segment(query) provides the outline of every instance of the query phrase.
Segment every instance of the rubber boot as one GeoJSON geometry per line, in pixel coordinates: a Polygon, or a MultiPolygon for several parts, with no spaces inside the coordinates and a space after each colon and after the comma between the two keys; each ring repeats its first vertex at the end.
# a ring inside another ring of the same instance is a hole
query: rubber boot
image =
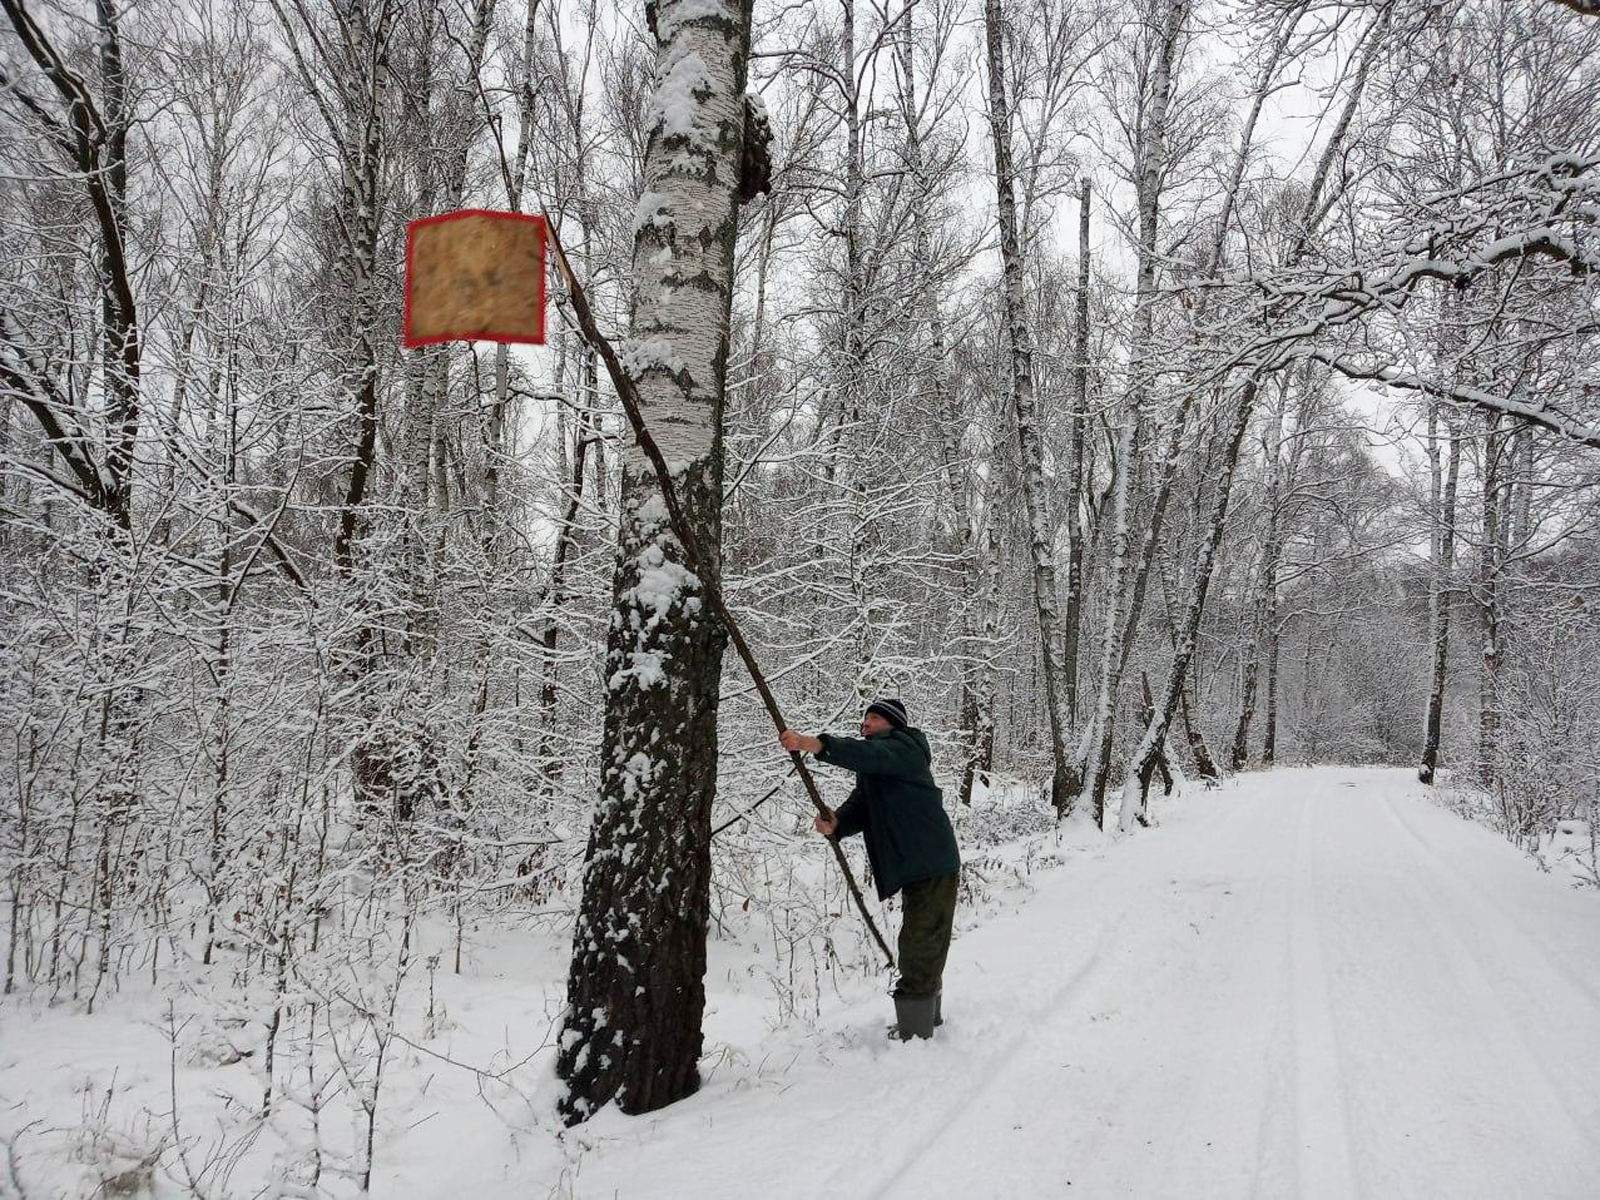
{"type": "Polygon", "coordinates": [[[938,1001],[937,997],[919,998],[894,997],[897,1022],[891,1036],[898,1040],[906,1041],[915,1038],[927,1039],[932,1037],[938,1001]]]}
{"type": "Polygon", "coordinates": [[[934,1021],[933,1022],[934,1026],[940,1026],[944,1023],[942,1016],[942,987],[935,997],[934,1021]]]}

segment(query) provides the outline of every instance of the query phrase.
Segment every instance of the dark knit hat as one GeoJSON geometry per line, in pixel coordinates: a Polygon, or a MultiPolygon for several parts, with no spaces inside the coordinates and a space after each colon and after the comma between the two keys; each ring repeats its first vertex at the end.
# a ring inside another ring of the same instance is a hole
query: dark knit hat
{"type": "Polygon", "coordinates": [[[897,698],[880,698],[869,704],[866,710],[867,714],[876,713],[883,717],[897,728],[907,728],[909,723],[907,710],[903,702],[897,698]]]}

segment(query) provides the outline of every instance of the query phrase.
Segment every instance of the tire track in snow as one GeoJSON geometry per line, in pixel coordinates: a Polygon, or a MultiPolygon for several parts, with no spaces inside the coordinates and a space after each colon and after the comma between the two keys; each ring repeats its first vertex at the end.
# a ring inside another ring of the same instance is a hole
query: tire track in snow
{"type": "Polygon", "coordinates": [[[1231,901],[1211,914],[1196,906],[1189,914],[1207,925],[1195,937],[1213,940],[1213,949],[1200,952],[1213,969],[1210,976],[1173,977],[1170,991],[1192,990],[1160,1028],[1171,1045],[1188,1045],[1195,1058],[1177,1078],[1165,1077],[1158,1091],[1148,1085],[1143,1115],[1160,1126],[1166,1153],[1155,1163],[1122,1178],[1129,1194],[1139,1196],[1279,1199],[1292,1188],[1293,1161],[1272,1153],[1294,1101],[1292,1073],[1282,1067],[1294,1060],[1289,961],[1292,915],[1284,901],[1292,885],[1293,863],[1290,854],[1239,861],[1240,848],[1248,838],[1293,849],[1298,813],[1285,804],[1262,804],[1257,797],[1234,797],[1223,820],[1212,821],[1204,835],[1192,838],[1190,859],[1226,879],[1231,901]],[[1194,1157],[1204,1145],[1210,1172],[1196,1176],[1194,1157]]]}
{"type": "MultiPolygon", "coordinates": [[[[1481,1044],[1494,1055],[1504,1079],[1516,1076],[1533,1081],[1545,1101],[1533,1115],[1546,1131],[1564,1125],[1570,1148],[1582,1149],[1591,1139],[1572,1116],[1573,1103],[1548,1067],[1544,1053],[1528,1038],[1526,1013],[1522,1019],[1494,981],[1478,949],[1460,932],[1460,920],[1448,920],[1438,912],[1441,901],[1437,893],[1418,885],[1409,875],[1400,880],[1411,897],[1410,908],[1424,921],[1462,992],[1474,997],[1473,1011],[1492,1020],[1499,1029],[1482,1031],[1481,1044]],[[1506,1054],[1498,1049],[1501,1045],[1516,1045],[1520,1053],[1506,1054]]],[[[1425,850],[1434,864],[1444,861],[1406,821],[1389,795],[1380,793],[1378,806],[1393,826],[1401,830],[1411,842],[1425,850]]],[[[1524,933],[1515,922],[1473,897],[1474,903],[1494,921],[1499,921],[1509,928],[1514,942],[1523,941],[1524,933]]],[[[1504,936],[1492,940],[1503,943],[1504,936]]]]}
{"type": "Polygon", "coordinates": [[[1549,950],[1543,937],[1527,928],[1519,919],[1504,909],[1491,906],[1472,887],[1472,882],[1459,867],[1421,835],[1401,813],[1388,793],[1379,795],[1390,818],[1436,867],[1435,876],[1469,906],[1510,927],[1518,934],[1518,944],[1537,955],[1552,972],[1560,977],[1573,989],[1586,995],[1593,1006],[1600,1009],[1600,988],[1574,972],[1562,958],[1549,950]]]}
{"type": "Polygon", "coordinates": [[[1299,1195],[1341,1197],[1358,1196],[1351,1152],[1351,1136],[1346,1097],[1341,1083],[1337,1038],[1330,1011],[1331,997],[1323,961],[1317,910],[1317,876],[1313,838],[1316,804],[1314,798],[1303,798],[1298,826],[1291,903],[1290,974],[1293,1019],[1296,1135],[1300,1150],[1298,1161],[1299,1195]]]}
{"type": "MultiPolygon", "coordinates": [[[[898,1194],[910,1177],[926,1182],[926,1157],[958,1122],[970,1116],[1000,1086],[1019,1084],[1014,1067],[1025,1048],[1037,1056],[1056,1050],[1069,1051],[1080,1042],[1082,1013],[1065,1009],[1087,987],[1103,980],[1107,947],[1125,945],[1124,934],[1131,920],[1147,928],[1161,915],[1146,886],[1156,877],[1140,878],[1148,869],[1125,861],[1113,886],[1127,892],[1104,890],[1098,894],[1110,909],[1090,952],[1075,973],[1051,994],[1042,1007],[1013,1015],[1024,1031],[1007,1041],[999,1056],[975,1065],[982,1074],[978,1082],[961,1090],[961,1099],[946,1107],[906,1153],[870,1187],[858,1194],[879,1197],[898,1194]]],[[[1151,1079],[1130,1067],[1116,1112],[1125,1115],[1153,1102],[1164,1109],[1164,1118],[1187,1126],[1205,1118],[1192,1107],[1210,1079],[1231,1078],[1224,1047],[1211,1056],[1201,1056],[1177,1077],[1167,1077],[1163,1093],[1149,1093],[1151,1079]]],[[[1246,806],[1229,804],[1202,826],[1186,831],[1184,863],[1212,863],[1234,850],[1260,821],[1260,814],[1246,806]]],[[[1092,1156],[1109,1153],[1143,1182],[1131,1185],[1135,1195],[1182,1195],[1194,1181],[1172,1178],[1171,1170],[1148,1164],[1129,1156],[1126,1142],[1094,1143],[1075,1138],[1080,1152],[1092,1156]]],[[[1240,880],[1230,878],[1245,905],[1262,903],[1270,885],[1263,879],[1256,880],[1248,897],[1240,880]]],[[[1153,832],[1127,850],[1159,852],[1153,832]]],[[[1115,959],[1134,971],[1150,969],[1150,959],[1115,959]]],[[[1208,1045],[1202,1014],[1190,1045],[1208,1045]]],[[[1223,985],[1245,988],[1256,978],[1247,971],[1223,985]]],[[[1285,913],[1277,950],[1282,954],[1289,927],[1285,913]]],[[[1235,1015],[1249,1007],[1250,997],[1242,997],[1232,1011],[1235,1015]]],[[[1271,1117],[1264,1105],[1260,1124],[1264,1128],[1271,1117]]],[[[1172,1141],[1177,1131],[1164,1128],[1164,1139],[1172,1141]]],[[[1291,828],[1284,828],[1284,841],[1293,836],[1291,828]]],[[[1263,1153],[1258,1135],[1255,1154],[1263,1153]]]]}
{"type": "MultiPolygon", "coordinates": [[[[873,1197],[885,1196],[907,1171],[920,1162],[926,1153],[954,1125],[1005,1075],[1007,1069],[1026,1047],[1035,1046],[1037,1041],[1036,1022],[1021,1022],[1023,1031],[1015,1034],[999,1057],[988,1061],[983,1079],[972,1089],[958,1092],[958,1098],[946,1106],[924,1136],[919,1138],[873,1186],[861,1193],[873,1197]]],[[[1113,933],[1120,930],[1126,918],[1124,914],[1112,922],[1101,926],[1089,953],[1075,972],[1053,991],[1041,1011],[1046,1021],[1060,1010],[1063,1003],[1079,990],[1099,965],[1113,933]]]]}

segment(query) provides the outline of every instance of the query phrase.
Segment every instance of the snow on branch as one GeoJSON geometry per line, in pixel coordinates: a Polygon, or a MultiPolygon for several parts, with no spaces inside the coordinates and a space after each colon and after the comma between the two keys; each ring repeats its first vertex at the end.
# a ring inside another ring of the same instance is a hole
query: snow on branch
{"type": "Polygon", "coordinates": [[[1296,360],[1317,359],[1348,376],[1420,391],[1526,419],[1578,442],[1600,448],[1598,429],[1537,406],[1525,405],[1488,392],[1434,382],[1392,366],[1368,366],[1327,348],[1326,341],[1386,316],[1395,317],[1419,294],[1419,285],[1430,279],[1464,288],[1500,266],[1541,261],[1564,265],[1572,279],[1593,279],[1600,271],[1600,257],[1593,245],[1600,205],[1600,157],[1563,152],[1491,178],[1475,180],[1451,193],[1420,197],[1419,209],[1401,217],[1389,252],[1369,262],[1329,267],[1316,275],[1303,270],[1195,280],[1186,287],[1249,287],[1261,295],[1259,332],[1219,362],[1212,375],[1219,380],[1233,370],[1272,371],[1296,360]]]}
{"type": "Polygon", "coordinates": [[[1477,388],[1431,381],[1415,373],[1377,365],[1365,366],[1337,353],[1313,348],[1296,350],[1294,357],[1322,362],[1348,378],[1378,382],[1383,384],[1514,416],[1543,427],[1581,444],[1600,449],[1600,428],[1571,420],[1540,406],[1525,404],[1477,388]]]}
{"type": "Polygon", "coordinates": [[[36,360],[23,343],[21,334],[5,310],[0,308],[0,392],[9,392],[22,402],[36,418],[46,438],[72,472],[78,486],[70,489],[107,514],[117,516],[119,509],[118,491],[97,462],[89,436],[82,427],[69,400],[60,393],[46,368],[36,360]]]}

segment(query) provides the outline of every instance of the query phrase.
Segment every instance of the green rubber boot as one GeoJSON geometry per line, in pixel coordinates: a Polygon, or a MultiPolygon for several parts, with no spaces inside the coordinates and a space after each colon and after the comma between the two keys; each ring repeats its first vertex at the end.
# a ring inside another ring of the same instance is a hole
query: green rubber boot
{"type": "Polygon", "coordinates": [[[938,997],[918,998],[894,997],[897,1022],[890,1035],[897,1040],[907,1041],[913,1038],[927,1039],[932,1037],[938,1003],[938,997]]]}

